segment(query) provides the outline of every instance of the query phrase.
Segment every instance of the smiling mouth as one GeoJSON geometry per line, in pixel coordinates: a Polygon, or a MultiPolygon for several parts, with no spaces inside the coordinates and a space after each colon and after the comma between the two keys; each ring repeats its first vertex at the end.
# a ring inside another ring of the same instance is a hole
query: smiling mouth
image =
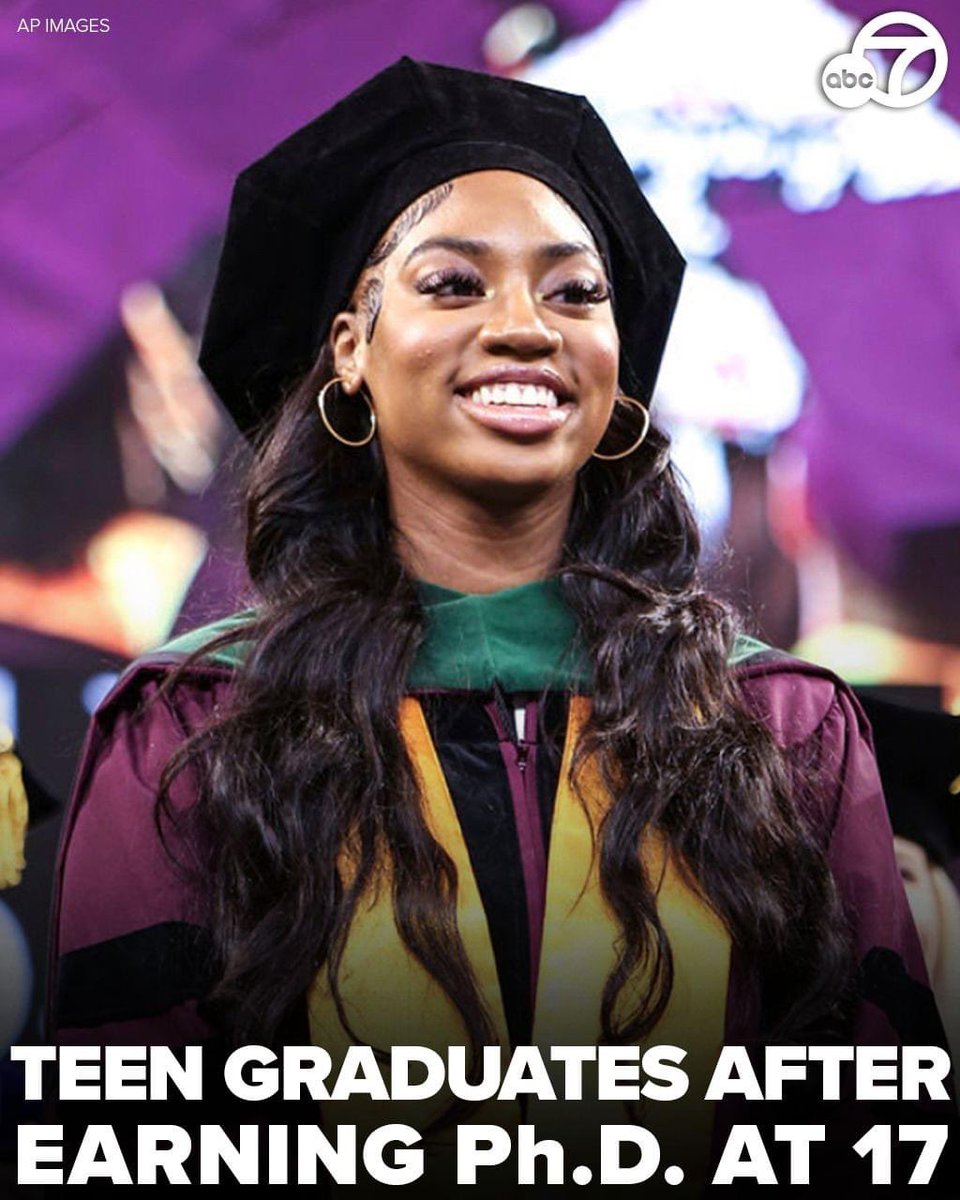
{"type": "Polygon", "coordinates": [[[551,387],[538,383],[526,383],[507,380],[468,388],[457,393],[458,400],[463,410],[471,420],[501,435],[526,440],[543,438],[566,424],[575,406],[571,399],[559,396],[551,387]]]}
{"type": "Polygon", "coordinates": [[[486,406],[520,407],[542,409],[556,409],[561,402],[556,394],[550,387],[510,382],[487,384],[461,394],[470,401],[486,406]]]}

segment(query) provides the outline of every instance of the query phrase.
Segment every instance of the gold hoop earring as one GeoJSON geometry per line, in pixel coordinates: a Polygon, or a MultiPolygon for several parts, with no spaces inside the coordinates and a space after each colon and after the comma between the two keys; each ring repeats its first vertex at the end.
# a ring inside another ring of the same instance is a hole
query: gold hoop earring
{"type": "Polygon", "coordinates": [[[317,403],[322,422],[329,433],[339,442],[350,447],[362,447],[368,444],[374,437],[376,430],[376,414],[369,396],[364,391],[360,393],[368,407],[370,418],[370,428],[368,434],[360,440],[351,440],[344,437],[337,432],[331,424],[325,410],[325,403],[328,390],[335,384],[342,384],[344,381],[342,377],[336,376],[323,386],[317,397],[317,403]]]}
{"type": "Polygon", "coordinates": [[[615,461],[626,457],[634,452],[644,441],[648,433],[650,425],[650,413],[644,404],[635,398],[619,393],[616,399],[617,403],[623,402],[634,406],[640,410],[643,415],[643,427],[635,442],[625,450],[615,454],[601,454],[594,450],[592,457],[605,461],[615,461]]]}

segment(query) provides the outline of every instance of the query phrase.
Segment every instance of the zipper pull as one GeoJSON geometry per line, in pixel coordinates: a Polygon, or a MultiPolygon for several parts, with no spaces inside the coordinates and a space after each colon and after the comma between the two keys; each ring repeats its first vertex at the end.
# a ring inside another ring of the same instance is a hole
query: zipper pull
{"type": "Polygon", "coordinates": [[[521,737],[517,729],[514,711],[499,680],[494,679],[492,687],[493,701],[497,716],[497,722],[501,727],[503,734],[513,747],[518,768],[521,774],[525,771],[530,747],[529,743],[521,737]]]}

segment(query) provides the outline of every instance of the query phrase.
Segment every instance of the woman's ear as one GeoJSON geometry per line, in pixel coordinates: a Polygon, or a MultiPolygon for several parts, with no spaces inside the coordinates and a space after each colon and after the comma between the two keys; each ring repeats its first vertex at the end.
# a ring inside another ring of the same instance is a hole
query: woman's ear
{"type": "Polygon", "coordinates": [[[366,342],[362,331],[363,318],[355,311],[342,311],[335,316],[331,325],[330,343],[333,354],[335,374],[343,380],[343,390],[349,394],[357,393],[363,382],[366,342]]]}

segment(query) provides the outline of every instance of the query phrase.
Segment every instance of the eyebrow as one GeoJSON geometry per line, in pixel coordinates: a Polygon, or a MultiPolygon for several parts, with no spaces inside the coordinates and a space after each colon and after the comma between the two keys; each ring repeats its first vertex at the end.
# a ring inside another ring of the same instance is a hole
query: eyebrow
{"type": "Polygon", "coordinates": [[[564,242],[548,244],[542,247],[539,252],[543,257],[550,259],[563,259],[584,253],[594,258],[602,266],[602,259],[598,252],[588,244],[583,242],[564,242]]]}
{"type": "MultiPolygon", "coordinates": [[[[469,257],[480,258],[489,256],[493,251],[490,243],[479,240],[448,236],[439,236],[424,240],[411,251],[404,262],[405,266],[416,257],[432,249],[446,249],[461,253],[469,257]]],[[[543,244],[535,251],[539,257],[551,260],[560,260],[584,253],[590,255],[603,267],[602,259],[595,249],[585,242],[560,242],[543,244]]]]}

